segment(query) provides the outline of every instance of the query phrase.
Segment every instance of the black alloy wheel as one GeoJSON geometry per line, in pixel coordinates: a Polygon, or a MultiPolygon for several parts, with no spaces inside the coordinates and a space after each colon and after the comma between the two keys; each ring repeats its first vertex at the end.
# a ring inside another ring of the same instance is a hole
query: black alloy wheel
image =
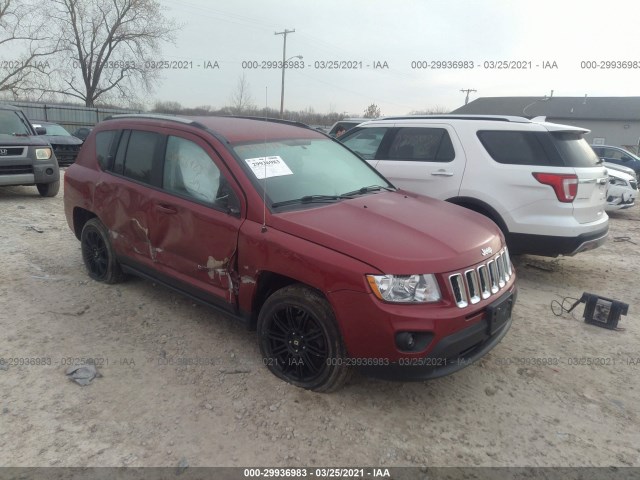
{"type": "Polygon", "coordinates": [[[119,282],[123,279],[123,275],[108,237],[108,231],[104,226],[97,218],[93,218],[84,225],[81,235],[81,245],[83,260],[88,272],[89,276],[95,280],[110,284],[119,282]]]}
{"type": "Polygon", "coordinates": [[[299,387],[324,392],[332,391],[341,387],[346,380],[348,372],[346,365],[346,351],[332,310],[326,299],[317,292],[301,285],[291,285],[275,292],[268,298],[260,312],[258,323],[259,340],[264,363],[275,375],[299,387]]]}

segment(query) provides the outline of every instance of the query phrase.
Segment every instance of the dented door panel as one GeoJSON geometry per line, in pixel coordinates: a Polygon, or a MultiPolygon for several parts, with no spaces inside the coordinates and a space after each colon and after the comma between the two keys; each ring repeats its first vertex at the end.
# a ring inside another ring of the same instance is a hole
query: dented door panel
{"type": "Polygon", "coordinates": [[[108,181],[97,182],[95,191],[94,202],[96,212],[101,220],[110,232],[112,243],[118,255],[128,257],[137,262],[147,265],[152,265],[156,253],[150,239],[150,228],[152,204],[149,193],[153,191],[152,189],[118,176],[109,175],[108,181]]]}
{"type": "Polygon", "coordinates": [[[206,291],[230,303],[235,304],[236,274],[235,267],[236,261],[235,257],[238,233],[242,220],[226,213],[161,191],[155,191],[153,197],[153,226],[151,230],[151,238],[156,254],[154,260],[156,267],[180,281],[198,289],[206,291]],[[174,209],[175,213],[167,212],[174,209]]]}

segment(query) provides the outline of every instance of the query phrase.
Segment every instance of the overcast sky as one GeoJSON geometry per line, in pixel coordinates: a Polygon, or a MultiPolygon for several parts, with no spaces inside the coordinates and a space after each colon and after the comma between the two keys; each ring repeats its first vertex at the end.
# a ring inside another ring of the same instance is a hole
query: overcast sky
{"type": "Polygon", "coordinates": [[[255,104],[280,109],[281,69],[262,69],[264,61],[282,61],[283,36],[273,34],[287,29],[296,31],[287,37],[287,58],[302,55],[305,69],[287,69],[285,79],[285,108],[295,110],[311,108],[318,112],[335,112],[361,115],[368,104],[376,103],[385,116],[438,107],[450,110],[463,105],[465,95],[460,89],[476,89],[469,99],[491,96],[542,96],[553,91],[555,96],[635,96],[640,94],[640,43],[637,24],[640,19],[640,3],[626,0],[535,0],[327,0],[317,1],[287,0],[235,0],[231,2],[213,2],[209,0],[161,0],[168,15],[182,24],[175,46],[164,46],[162,59],[193,62],[193,68],[165,71],[162,83],[152,95],[154,99],[178,102],[185,106],[209,105],[219,107],[230,104],[230,97],[244,72],[255,104]],[[636,61],[636,69],[592,69],[580,62],[636,61]],[[474,69],[432,69],[432,61],[473,61],[474,69]],[[517,61],[531,68],[520,70],[491,69],[490,61],[517,61]],[[355,62],[357,69],[334,70],[326,68],[329,61],[355,62]],[[218,62],[219,68],[204,69],[205,61],[218,62]],[[414,61],[424,61],[429,68],[411,68],[414,61]],[[259,68],[243,68],[243,62],[257,62],[259,68]],[[542,68],[555,62],[558,68],[542,68]]]}

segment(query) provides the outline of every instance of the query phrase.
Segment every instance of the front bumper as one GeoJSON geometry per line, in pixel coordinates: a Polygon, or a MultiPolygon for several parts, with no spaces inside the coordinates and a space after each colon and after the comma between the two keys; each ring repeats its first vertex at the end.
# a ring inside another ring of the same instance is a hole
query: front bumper
{"type": "Polygon", "coordinates": [[[0,159],[0,186],[28,185],[52,183],[59,180],[59,166],[54,155],[51,159],[43,161],[35,161],[28,158],[15,159],[7,158],[0,159]]]}
{"type": "Polygon", "coordinates": [[[408,357],[380,366],[361,366],[360,371],[366,376],[388,380],[405,381],[424,381],[452,374],[476,362],[496,346],[506,334],[513,323],[511,318],[491,335],[489,331],[488,320],[484,317],[481,321],[461,331],[443,338],[428,356],[416,358],[408,357]]]}
{"type": "Polygon", "coordinates": [[[610,194],[607,199],[607,204],[605,208],[606,211],[614,211],[634,207],[638,191],[631,188],[619,188],[615,190],[611,189],[610,194]]]}
{"type": "Polygon", "coordinates": [[[366,376],[395,380],[425,380],[451,374],[476,361],[497,345],[507,332],[512,322],[510,313],[517,296],[517,290],[513,278],[499,293],[477,304],[459,309],[454,302],[445,302],[441,305],[412,306],[391,304],[379,302],[374,296],[361,293],[342,291],[329,295],[333,306],[349,356],[347,364],[359,368],[366,376]],[[396,335],[402,332],[413,332],[426,338],[423,348],[410,352],[401,350],[396,343],[396,335]],[[508,318],[502,317],[502,323],[491,325],[490,311],[495,311],[495,305],[502,305],[505,300],[511,300],[508,318]]]}

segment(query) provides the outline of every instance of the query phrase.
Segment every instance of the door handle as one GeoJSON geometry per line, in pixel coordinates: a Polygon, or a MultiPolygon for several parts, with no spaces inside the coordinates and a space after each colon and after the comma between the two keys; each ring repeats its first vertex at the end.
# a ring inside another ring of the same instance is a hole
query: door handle
{"type": "Polygon", "coordinates": [[[443,170],[437,170],[439,171],[431,172],[432,177],[433,176],[439,176],[450,177],[454,175],[454,173],[452,172],[447,171],[443,170]]]}
{"type": "Polygon", "coordinates": [[[156,206],[156,210],[162,213],[169,214],[175,214],[177,213],[177,209],[173,206],[164,204],[157,204],[156,206]]]}

